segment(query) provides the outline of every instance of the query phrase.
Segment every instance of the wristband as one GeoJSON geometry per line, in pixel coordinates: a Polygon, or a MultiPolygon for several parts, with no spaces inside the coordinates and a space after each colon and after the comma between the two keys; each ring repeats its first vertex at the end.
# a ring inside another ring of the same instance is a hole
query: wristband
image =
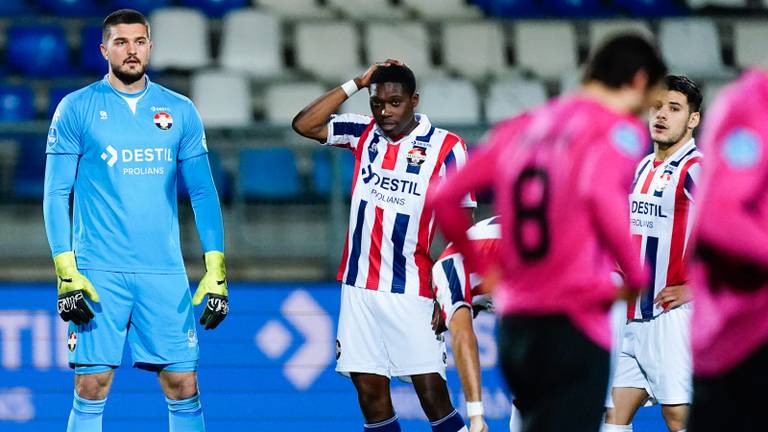
{"type": "Polygon", "coordinates": [[[349,97],[356,93],[359,89],[357,85],[354,80],[355,79],[351,79],[341,85],[342,90],[344,91],[347,96],[348,97],[349,97]]]}
{"type": "Polygon", "coordinates": [[[466,402],[467,410],[467,417],[481,416],[485,415],[484,414],[484,409],[482,401],[478,401],[474,402],[466,402]]]}

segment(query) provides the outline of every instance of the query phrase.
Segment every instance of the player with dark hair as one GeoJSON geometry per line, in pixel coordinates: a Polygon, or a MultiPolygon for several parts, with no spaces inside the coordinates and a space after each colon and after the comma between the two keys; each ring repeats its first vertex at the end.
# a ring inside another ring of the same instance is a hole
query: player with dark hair
{"type": "MultiPolygon", "coordinates": [[[[433,262],[429,252],[434,233],[433,214],[425,209],[428,184],[466,162],[466,148],[460,136],[432,125],[426,116],[415,112],[419,99],[413,72],[397,60],[372,66],[361,76],[329,91],[306,107],[294,118],[293,127],[299,134],[325,144],[349,149],[355,153],[356,164],[348,232],[338,276],[342,284],[341,305],[337,337],[337,371],[352,378],[364,418],[366,431],[399,431],[400,427],[391,401],[390,379],[395,376],[412,382],[425,413],[436,432],[465,431],[464,421],[451,404],[445,379],[445,348],[442,338],[437,338],[430,326],[433,309],[433,296],[430,277],[433,262]],[[333,115],[342,103],[355,92],[365,87],[369,89],[372,117],[356,114],[333,115]]],[[[461,203],[464,208],[476,207],[475,201],[466,195],[461,203]]]]}
{"type": "Polygon", "coordinates": [[[692,368],[689,331],[692,310],[687,268],[687,246],[694,220],[694,189],[699,180],[701,154],[694,143],[693,132],[700,122],[701,93],[697,85],[687,77],[671,75],[666,78],[666,87],[649,111],[649,127],[655,151],[638,163],[630,199],[631,230],[636,242],[640,244],[644,264],[651,272],[651,284],[641,297],[629,301],[627,315],[613,383],[612,398],[613,407],[607,409],[605,431],[632,431],[632,420],[637,410],[649,400],[662,405],[662,414],[670,431],[684,431],[692,396],[692,368]]]}
{"type": "Polygon", "coordinates": [[[75,369],[75,392],[67,432],[100,432],[106,399],[127,338],[135,367],[157,372],[169,412],[169,429],[173,432],[199,432],[205,429],[196,376],[199,349],[192,307],[208,297],[200,322],[207,329],[215,328],[228,314],[228,297],[223,250],[223,226],[219,202],[209,167],[205,135],[199,115],[191,100],[152,82],[145,74],[152,48],[147,20],[140,12],[125,9],[114,12],[104,19],[101,51],[110,68],[103,79],[66,96],[57,107],[48,134],[44,202],[45,225],[58,279],[58,312],[69,325],[69,365],[75,369]],[[177,176],[181,176],[188,187],[207,270],[192,298],[180,247],[177,207],[177,176]],[[70,221],[69,198],[74,190],[74,222],[70,221]]]}
{"type": "Polygon", "coordinates": [[[618,293],[611,276],[616,261],[623,267],[627,288],[619,291],[620,296],[645,286],[647,277],[639,262],[639,255],[629,237],[626,199],[632,179],[632,168],[643,155],[647,133],[636,117],[652,103],[653,97],[667,70],[656,49],[639,35],[620,35],[608,41],[591,57],[581,90],[550,102],[534,111],[512,140],[500,140],[473,157],[464,168],[441,184],[431,198],[438,224],[464,258],[465,267],[486,276],[490,267],[466,235],[471,222],[459,207],[462,197],[472,190],[492,189],[501,221],[499,265],[502,279],[494,293],[494,305],[502,318],[499,333],[500,362],[523,419],[523,431],[596,431],[600,427],[608,379],[611,336],[608,317],[610,307],[618,293]]]}
{"type": "Polygon", "coordinates": [[[694,232],[694,256],[691,269],[694,306],[691,329],[694,371],[693,398],[689,432],[724,431],[761,431],[766,429],[764,413],[765,405],[763,396],[768,385],[768,274],[768,153],[768,70],[756,68],[746,72],[735,82],[724,89],[708,111],[708,119],[701,136],[702,150],[708,158],[702,169],[702,182],[697,197],[699,215],[694,232]]]}

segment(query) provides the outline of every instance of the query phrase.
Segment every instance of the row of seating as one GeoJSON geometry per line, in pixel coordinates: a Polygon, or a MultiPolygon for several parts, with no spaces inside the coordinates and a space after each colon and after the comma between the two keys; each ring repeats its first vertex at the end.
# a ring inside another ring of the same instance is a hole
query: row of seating
{"type": "MultiPolygon", "coordinates": [[[[389,57],[403,58],[418,75],[456,74],[480,81],[507,73],[511,69],[524,70],[544,79],[554,80],[563,72],[577,67],[580,62],[580,38],[573,23],[565,21],[520,21],[512,24],[489,20],[474,20],[442,23],[437,32],[430,25],[416,21],[371,22],[361,27],[351,21],[304,21],[284,28],[277,16],[254,9],[240,9],[229,14],[224,18],[219,49],[213,51],[208,20],[201,12],[186,8],[158,9],[152,16],[154,46],[152,69],[188,71],[213,66],[246,73],[255,78],[264,80],[283,77],[291,71],[334,82],[359,72],[368,64],[389,57]],[[295,56],[295,70],[287,62],[286,49],[295,56]],[[215,61],[212,55],[214,51],[220,53],[215,61]]],[[[29,77],[56,78],[70,73],[99,74],[105,72],[106,64],[99,51],[100,28],[86,25],[79,32],[80,45],[76,59],[70,59],[66,35],[63,28],[56,25],[31,26],[19,25],[7,29],[5,62],[10,73],[29,77]]],[[[661,20],[656,29],[646,21],[598,20],[590,22],[586,49],[593,47],[609,33],[630,29],[657,38],[665,58],[672,69],[704,77],[722,77],[728,74],[722,58],[722,39],[716,22],[705,19],[661,20]]],[[[743,68],[762,59],[764,42],[768,37],[768,22],[764,19],[746,19],[733,22],[727,33],[733,32],[734,66],[743,68]]]]}
{"type": "MultiPolygon", "coordinates": [[[[310,159],[310,171],[304,176],[299,170],[296,155],[289,147],[275,147],[271,148],[246,148],[239,151],[238,173],[228,172],[221,162],[220,156],[215,152],[208,153],[214,181],[221,200],[228,203],[236,192],[240,198],[249,201],[273,201],[307,199],[326,199],[331,192],[333,177],[331,152],[336,151],[341,155],[342,179],[343,193],[349,194],[354,168],[354,157],[350,151],[327,149],[319,149],[312,151],[310,159]]],[[[45,163],[44,142],[32,139],[24,139],[17,144],[13,141],[0,140],[2,146],[16,145],[14,160],[0,164],[0,170],[15,166],[10,193],[13,198],[24,200],[38,200],[42,198],[45,163]]],[[[184,183],[179,181],[179,196],[185,197],[187,193],[184,183]]],[[[10,152],[2,151],[4,155],[10,152]]]]}

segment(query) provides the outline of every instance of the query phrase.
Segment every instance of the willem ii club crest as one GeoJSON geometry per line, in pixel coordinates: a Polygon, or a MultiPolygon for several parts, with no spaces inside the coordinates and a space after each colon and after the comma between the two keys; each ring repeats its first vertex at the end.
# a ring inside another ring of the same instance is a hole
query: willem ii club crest
{"type": "Polygon", "coordinates": [[[163,130],[167,130],[171,128],[173,124],[173,120],[170,114],[166,112],[160,112],[155,114],[153,119],[154,123],[159,129],[163,130]]]}
{"type": "Polygon", "coordinates": [[[426,159],[426,150],[422,147],[413,147],[407,154],[407,158],[409,165],[417,167],[422,165],[426,159]]]}

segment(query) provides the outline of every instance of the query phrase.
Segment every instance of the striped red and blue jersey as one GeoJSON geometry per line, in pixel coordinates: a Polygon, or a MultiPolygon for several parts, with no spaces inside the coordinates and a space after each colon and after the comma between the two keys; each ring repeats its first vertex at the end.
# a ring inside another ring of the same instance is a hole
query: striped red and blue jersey
{"type": "MultiPolygon", "coordinates": [[[[349,226],[337,278],[344,284],[375,290],[432,298],[431,272],[433,261],[429,253],[435,230],[433,214],[424,210],[429,183],[466,164],[467,156],[466,145],[458,135],[433,126],[425,114],[416,114],[418,125],[411,133],[395,141],[389,139],[370,116],[354,114],[343,114],[332,117],[328,125],[328,138],[326,144],[348,148],[355,153],[356,165],[353,179],[349,226]]],[[[464,207],[476,207],[476,202],[472,196],[466,196],[464,207]]]]}
{"type": "MultiPolygon", "coordinates": [[[[641,258],[651,274],[650,286],[636,300],[628,302],[627,319],[653,319],[665,310],[658,305],[654,305],[653,301],[657,294],[667,286],[680,285],[688,282],[686,259],[688,240],[693,226],[694,216],[693,209],[694,205],[693,192],[699,179],[701,154],[692,139],[664,161],[655,161],[654,153],[646,157],[638,164],[630,198],[630,222],[633,239],[641,246],[641,258]]],[[[687,304],[680,307],[691,307],[687,304]]]]}

